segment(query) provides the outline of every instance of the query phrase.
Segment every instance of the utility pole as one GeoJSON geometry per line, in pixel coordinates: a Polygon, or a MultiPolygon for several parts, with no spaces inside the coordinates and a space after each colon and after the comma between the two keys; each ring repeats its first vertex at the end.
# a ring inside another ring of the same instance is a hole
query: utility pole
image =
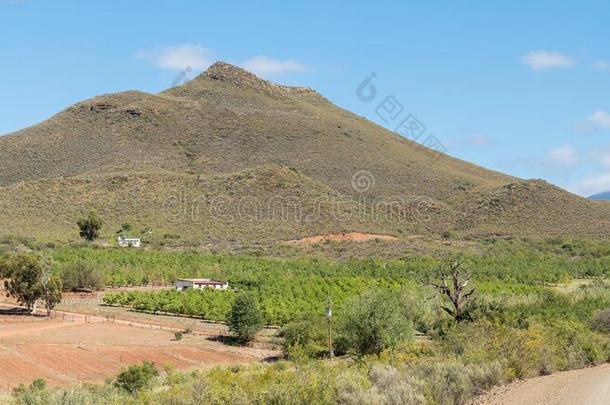
{"type": "Polygon", "coordinates": [[[327,307],[325,311],[325,316],[327,320],[328,324],[328,350],[329,358],[331,361],[334,356],[333,350],[332,333],[332,300],[329,298],[327,307]]]}

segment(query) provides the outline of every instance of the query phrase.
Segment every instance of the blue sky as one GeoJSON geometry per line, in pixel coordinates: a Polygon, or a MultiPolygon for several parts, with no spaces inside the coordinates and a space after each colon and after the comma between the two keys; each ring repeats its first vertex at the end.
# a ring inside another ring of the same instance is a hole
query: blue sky
{"type": "Polygon", "coordinates": [[[404,107],[404,114],[413,114],[447,148],[448,154],[524,178],[542,178],[584,196],[610,188],[610,1],[549,1],[517,2],[513,1],[343,2],[227,1],[223,2],[136,0],[132,1],[0,0],[0,89],[0,135],[37,123],[78,101],[100,94],[133,89],[156,93],[168,87],[188,66],[190,78],[215,60],[223,60],[249,68],[264,77],[282,83],[314,87],[336,104],[393,129],[395,123],[386,124],[376,113],[376,106],[389,95],[404,107]],[[356,88],[373,72],[378,98],[369,103],[357,98],[356,88]]]}

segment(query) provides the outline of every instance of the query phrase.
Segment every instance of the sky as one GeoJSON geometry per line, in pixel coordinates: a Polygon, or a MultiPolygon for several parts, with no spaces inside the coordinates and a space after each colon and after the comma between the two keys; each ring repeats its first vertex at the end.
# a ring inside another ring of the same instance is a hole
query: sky
{"type": "Polygon", "coordinates": [[[217,59],[242,66],[265,78],[284,84],[310,86],[338,105],[395,131],[405,119],[413,116],[424,134],[417,141],[433,135],[449,155],[522,178],[540,178],[583,196],[610,189],[610,1],[420,1],[332,2],[328,1],[226,1],[222,2],[149,0],[143,1],[0,0],[0,135],[36,124],[75,103],[99,94],[130,90],[158,92],[197,75],[217,59]]]}

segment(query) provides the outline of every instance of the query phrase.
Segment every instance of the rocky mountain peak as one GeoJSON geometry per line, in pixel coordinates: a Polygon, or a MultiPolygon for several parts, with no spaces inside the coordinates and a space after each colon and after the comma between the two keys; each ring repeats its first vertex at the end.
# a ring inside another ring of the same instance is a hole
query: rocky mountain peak
{"type": "Polygon", "coordinates": [[[211,80],[227,82],[240,87],[255,89],[271,94],[279,95],[288,93],[295,94],[298,96],[307,95],[321,97],[316,91],[310,88],[285,86],[276,84],[272,82],[261,78],[250,72],[240,67],[222,61],[218,61],[213,64],[205,71],[194,80],[194,82],[202,80],[211,80]]]}

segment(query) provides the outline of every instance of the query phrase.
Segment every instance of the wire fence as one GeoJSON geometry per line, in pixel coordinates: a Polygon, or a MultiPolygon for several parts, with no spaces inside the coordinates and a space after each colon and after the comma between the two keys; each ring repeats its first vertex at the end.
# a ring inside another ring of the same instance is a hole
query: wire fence
{"type": "MultiPolygon", "coordinates": [[[[115,317],[114,315],[91,315],[67,312],[65,311],[52,311],[51,318],[58,319],[67,322],[90,323],[110,323],[152,330],[160,330],[172,332],[183,332],[186,327],[179,327],[163,325],[156,323],[129,320],[115,317]]],[[[223,328],[215,328],[212,330],[200,330],[200,329],[189,331],[194,335],[210,337],[227,338],[232,336],[228,330],[223,328]]]]}

